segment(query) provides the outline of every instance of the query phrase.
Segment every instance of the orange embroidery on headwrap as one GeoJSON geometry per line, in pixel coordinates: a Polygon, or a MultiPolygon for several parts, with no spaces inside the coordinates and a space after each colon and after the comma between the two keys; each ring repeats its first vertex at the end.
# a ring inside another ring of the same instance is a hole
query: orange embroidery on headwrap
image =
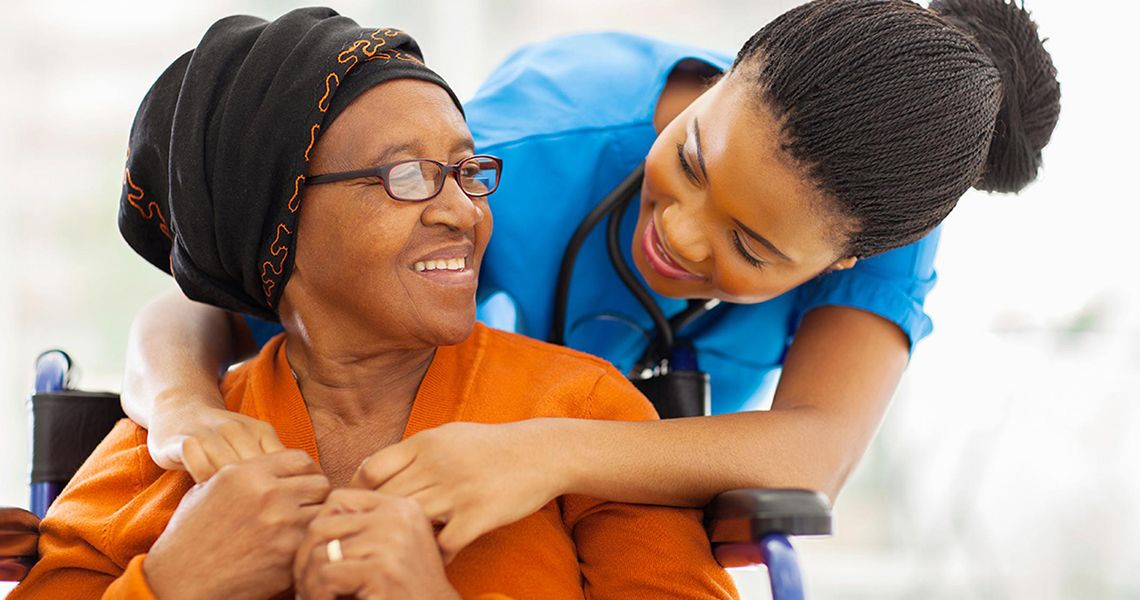
{"type": "Polygon", "coordinates": [[[138,202],[144,199],[145,193],[142,188],[135,184],[131,177],[129,169],[125,167],[123,181],[132,191],[127,194],[128,202],[137,210],[144,220],[151,220],[157,215],[159,223],[159,228],[165,237],[172,240],[172,236],[169,229],[166,221],[157,202],[152,201],[146,204],[145,208],[138,202]]]}
{"type": "Polygon", "coordinates": [[[288,246],[281,241],[282,235],[292,235],[292,233],[284,223],[278,225],[277,233],[274,240],[270,245],[270,253],[274,256],[280,256],[279,264],[275,265],[270,261],[265,261],[262,266],[261,279],[263,286],[263,290],[267,298],[271,297],[273,289],[275,288],[276,282],[274,278],[282,275],[284,267],[285,261],[288,255],[288,246]]]}
{"type": "Polygon", "coordinates": [[[367,44],[361,48],[364,54],[370,57],[374,55],[381,47],[386,45],[387,41],[383,38],[379,38],[375,37],[376,33],[375,31],[371,37],[374,41],[374,43],[370,45],[367,44]]]}
{"type": "Polygon", "coordinates": [[[318,123],[312,125],[311,130],[311,137],[310,142],[304,153],[304,157],[307,163],[310,159],[309,154],[315,144],[315,139],[317,131],[320,129],[320,124],[318,123]]]}
{"type": "Polygon", "coordinates": [[[299,207],[299,200],[300,196],[299,192],[301,183],[305,180],[305,175],[299,175],[295,180],[295,189],[293,194],[288,203],[288,207],[291,213],[295,213],[299,207]]]}
{"type": "MultiPolygon", "coordinates": [[[[386,38],[394,38],[404,33],[398,29],[380,28],[372,32],[368,37],[373,43],[369,43],[367,39],[358,39],[345,49],[338,53],[336,59],[338,63],[348,65],[343,74],[347,73],[361,61],[359,52],[366,56],[365,61],[376,60],[393,60],[393,53],[378,51],[387,44],[386,38]]],[[[293,235],[284,223],[280,223],[274,240],[269,247],[271,256],[280,256],[279,264],[274,265],[272,261],[265,261],[262,266],[261,278],[268,308],[273,308],[272,295],[278,278],[283,274],[289,248],[282,240],[283,235],[293,235]]],[[[325,79],[325,92],[316,105],[321,114],[327,112],[331,96],[340,83],[342,77],[335,72],[329,72],[325,79]]],[[[287,203],[291,213],[296,213],[300,203],[300,188],[306,177],[302,173],[294,180],[294,193],[287,203]]],[[[310,127],[310,141],[304,153],[306,163],[310,158],[310,153],[315,144],[317,132],[321,128],[319,123],[310,127]]],[[[395,59],[423,64],[421,60],[412,55],[399,52],[394,52],[395,59]]],[[[162,226],[165,232],[165,222],[162,226]]]]}
{"type": "Polygon", "coordinates": [[[318,104],[318,109],[323,113],[329,109],[328,100],[336,86],[339,86],[340,80],[338,75],[334,72],[330,72],[325,79],[325,93],[319,101],[318,104]],[[330,81],[336,79],[336,84],[334,85],[330,84],[330,81]]]}
{"type": "Polygon", "coordinates": [[[277,233],[275,239],[270,245],[270,251],[272,255],[277,256],[280,252],[288,250],[287,246],[281,242],[281,238],[282,234],[291,235],[292,233],[284,223],[278,225],[277,233]]]}
{"type": "Polygon", "coordinates": [[[276,284],[275,277],[280,277],[283,272],[285,261],[288,255],[288,247],[281,247],[281,258],[278,265],[274,265],[269,261],[264,262],[262,267],[261,280],[263,284],[263,288],[268,303],[276,284]]]}
{"type": "Polygon", "coordinates": [[[349,64],[345,71],[346,75],[359,61],[360,57],[354,53],[363,46],[369,43],[365,40],[357,40],[348,48],[339,53],[337,57],[337,62],[341,64],[349,64]],[[351,63],[348,62],[351,58],[351,63]]]}
{"type": "Polygon", "coordinates": [[[404,61],[414,62],[418,64],[424,64],[420,60],[413,55],[402,53],[404,52],[396,52],[396,59],[404,61]]]}
{"type": "Polygon", "coordinates": [[[353,42],[351,46],[338,54],[337,61],[342,64],[346,63],[347,61],[346,55],[350,55],[355,52],[363,46],[366,46],[369,42],[366,40],[360,39],[353,42]]]}
{"type": "MultiPolygon", "coordinates": [[[[133,182],[131,178],[129,168],[124,168],[124,184],[129,186],[133,191],[133,193],[128,193],[128,200],[134,207],[142,212],[142,210],[139,206],[136,201],[141,200],[145,195],[143,190],[133,182]]],[[[144,218],[149,219],[153,216],[148,214],[143,214],[144,218]]]]}

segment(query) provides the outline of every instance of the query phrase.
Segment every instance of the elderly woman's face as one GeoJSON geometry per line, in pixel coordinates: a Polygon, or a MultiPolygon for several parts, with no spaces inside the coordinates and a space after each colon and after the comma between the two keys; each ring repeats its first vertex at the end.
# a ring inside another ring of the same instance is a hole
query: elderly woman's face
{"type": "MultiPolygon", "coordinates": [[[[438,196],[424,202],[409,202],[392,199],[374,177],[306,187],[302,202],[294,270],[285,292],[285,301],[298,312],[303,325],[335,326],[343,336],[365,336],[408,348],[456,344],[467,337],[474,325],[476,288],[481,261],[492,230],[492,217],[485,198],[469,198],[450,175],[438,196]],[[435,270],[417,269],[417,263],[435,262],[435,270]]],[[[446,92],[438,86],[416,80],[396,80],[379,85],[358,97],[322,134],[309,162],[309,175],[366,168],[405,159],[428,158],[450,165],[474,154],[473,142],[462,116],[446,92]]]]}

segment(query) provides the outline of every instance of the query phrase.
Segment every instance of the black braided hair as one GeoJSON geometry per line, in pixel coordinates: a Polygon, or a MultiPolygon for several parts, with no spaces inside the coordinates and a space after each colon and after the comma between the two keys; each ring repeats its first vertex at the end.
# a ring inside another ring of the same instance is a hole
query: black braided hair
{"type": "Polygon", "coordinates": [[[738,53],[731,75],[759,87],[758,99],[781,122],[783,150],[832,204],[845,228],[845,256],[867,257],[913,242],[938,225],[970,186],[989,191],[1017,192],[1034,179],[1059,113],[1060,91],[1052,61],[1038,37],[1036,27],[1025,10],[1004,0],[933,0],[930,11],[906,0],[816,0],[788,11],[757,32],[738,53]]]}

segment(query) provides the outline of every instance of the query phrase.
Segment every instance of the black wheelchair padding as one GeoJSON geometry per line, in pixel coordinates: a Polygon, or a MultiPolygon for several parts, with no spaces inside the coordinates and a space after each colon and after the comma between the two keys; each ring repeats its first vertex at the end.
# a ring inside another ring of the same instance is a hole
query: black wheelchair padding
{"type": "Polygon", "coordinates": [[[827,497],[817,492],[799,489],[740,489],[719,494],[705,510],[705,525],[711,544],[742,543],[753,542],[770,533],[778,533],[788,535],[829,535],[832,531],[832,519],[827,497]]]}
{"type": "Polygon", "coordinates": [[[32,395],[33,427],[32,483],[47,482],[67,482],[119,420],[125,418],[118,394],[95,392],[63,391],[52,393],[41,393],[32,395]]]}

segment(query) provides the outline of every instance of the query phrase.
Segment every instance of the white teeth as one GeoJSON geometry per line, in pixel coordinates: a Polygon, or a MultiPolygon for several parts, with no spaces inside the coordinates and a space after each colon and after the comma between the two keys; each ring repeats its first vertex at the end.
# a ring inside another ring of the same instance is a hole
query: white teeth
{"type": "Polygon", "coordinates": [[[414,263],[414,270],[418,272],[440,270],[461,271],[466,269],[466,257],[458,258],[422,261],[414,263]]]}

